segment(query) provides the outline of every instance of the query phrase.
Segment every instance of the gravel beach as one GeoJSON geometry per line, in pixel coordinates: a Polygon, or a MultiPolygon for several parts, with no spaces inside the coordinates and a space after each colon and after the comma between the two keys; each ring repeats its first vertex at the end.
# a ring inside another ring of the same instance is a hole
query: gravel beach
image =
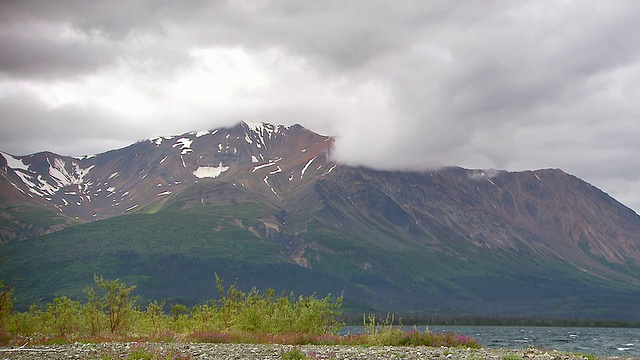
{"type": "MultiPolygon", "coordinates": [[[[16,359],[21,360],[34,359],[125,359],[135,349],[143,348],[155,354],[166,356],[179,354],[181,359],[245,359],[254,360],[282,359],[283,352],[290,351],[295,346],[272,344],[215,344],[193,343],[105,343],[91,344],[77,343],[68,345],[28,346],[28,344],[19,348],[0,348],[0,359],[16,359]]],[[[580,355],[568,354],[552,350],[532,349],[468,349],[450,348],[375,346],[368,347],[360,346],[330,346],[304,345],[296,346],[298,350],[313,359],[372,360],[377,359],[403,359],[407,360],[428,359],[454,360],[463,359],[546,359],[567,359],[585,360],[580,355]]]]}

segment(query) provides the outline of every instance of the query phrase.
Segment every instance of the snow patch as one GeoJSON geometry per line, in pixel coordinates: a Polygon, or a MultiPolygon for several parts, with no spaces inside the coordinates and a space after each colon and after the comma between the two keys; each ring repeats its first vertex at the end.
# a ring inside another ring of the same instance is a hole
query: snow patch
{"type": "Polygon", "coordinates": [[[12,155],[2,152],[0,152],[6,160],[7,163],[9,167],[15,170],[16,169],[20,169],[26,171],[28,171],[28,166],[24,164],[22,160],[17,158],[12,155]]]}
{"type": "Polygon", "coordinates": [[[316,158],[317,157],[314,157],[308,161],[302,169],[301,172],[301,179],[302,179],[306,171],[310,165],[316,158]]]}
{"type": "Polygon", "coordinates": [[[52,195],[59,190],[59,188],[49,184],[41,175],[38,175],[37,180],[41,185],[39,185],[39,189],[45,193],[52,195]]]}
{"type": "Polygon", "coordinates": [[[95,165],[92,165],[87,168],[81,168],[77,162],[73,161],[69,164],[71,169],[67,171],[67,164],[63,159],[54,158],[53,165],[48,157],[47,160],[49,167],[48,171],[51,178],[52,184],[40,175],[36,177],[34,173],[28,169],[22,161],[12,156],[7,154],[7,165],[12,168],[15,168],[21,171],[14,171],[15,173],[29,189],[29,193],[43,197],[46,195],[53,195],[63,187],[70,185],[78,185],[79,189],[83,189],[80,185],[84,182],[84,178],[95,165]]]}
{"type": "MultiPolygon", "coordinates": [[[[266,148],[265,138],[270,138],[271,140],[277,129],[273,125],[261,122],[251,122],[245,121],[244,124],[246,124],[247,128],[251,131],[257,136],[256,147],[261,149],[262,147],[266,148]]],[[[247,138],[248,134],[245,133],[245,139],[247,138]]]]}
{"type": "Polygon", "coordinates": [[[127,213],[128,212],[136,208],[137,206],[138,208],[138,204],[134,204],[134,205],[126,209],[127,213]]]}
{"type": "Polygon", "coordinates": [[[254,156],[256,155],[252,155],[251,158],[251,162],[254,163],[256,163],[260,161],[254,156]]]}
{"type": "Polygon", "coordinates": [[[229,169],[229,166],[223,166],[222,162],[221,161],[217,167],[198,167],[198,169],[197,170],[193,172],[193,175],[199,178],[215,178],[221,175],[221,174],[229,169]]]}
{"type": "Polygon", "coordinates": [[[268,167],[274,165],[278,165],[274,162],[270,162],[260,165],[257,166],[253,168],[252,172],[255,172],[257,170],[268,167]]]}
{"type": "Polygon", "coordinates": [[[323,174],[323,176],[327,175],[333,171],[337,166],[337,163],[335,164],[331,167],[330,167],[328,171],[323,174]]]}
{"type": "Polygon", "coordinates": [[[265,183],[275,195],[279,197],[279,195],[277,193],[269,183],[268,180],[268,174],[263,180],[265,183]]]}
{"type": "Polygon", "coordinates": [[[160,193],[156,196],[164,196],[169,195],[173,192],[171,191],[166,191],[161,193],[160,193]]]}
{"type": "Polygon", "coordinates": [[[185,155],[193,151],[191,148],[191,146],[193,142],[193,140],[188,138],[180,138],[171,146],[174,148],[180,146],[181,151],[181,155],[185,155]]]}
{"type": "Polygon", "coordinates": [[[169,156],[165,156],[159,163],[160,164],[162,164],[168,157],[169,156]]]}
{"type": "Polygon", "coordinates": [[[195,134],[196,138],[198,138],[209,134],[210,132],[207,130],[203,130],[199,131],[195,134]]]}
{"type": "Polygon", "coordinates": [[[71,171],[67,171],[65,161],[56,157],[52,165],[48,158],[47,161],[50,165],[49,170],[49,174],[57,184],[58,188],[70,185],[79,184],[83,184],[84,178],[95,165],[92,165],[87,168],[80,168],[79,164],[74,161],[71,162],[71,171]]]}
{"type": "Polygon", "coordinates": [[[118,172],[115,172],[111,174],[108,178],[108,180],[118,176],[118,172]]]}

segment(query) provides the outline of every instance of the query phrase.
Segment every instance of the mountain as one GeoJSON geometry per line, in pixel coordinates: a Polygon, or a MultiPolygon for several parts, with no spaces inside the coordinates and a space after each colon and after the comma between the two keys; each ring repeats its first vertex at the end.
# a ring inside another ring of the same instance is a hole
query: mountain
{"type": "Polygon", "coordinates": [[[234,127],[145,140],[120,149],[89,157],[73,158],[46,152],[21,157],[0,152],[0,232],[4,279],[17,281],[17,297],[25,304],[63,294],[82,297],[81,288],[91,282],[94,273],[136,284],[143,299],[163,299],[190,304],[214,298],[213,273],[248,288],[254,285],[304,293],[344,293],[347,307],[365,310],[494,315],[519,315],[640,320],[640,216],[593,186],[558,169],[517,172],[447,168],[422,172],[391,172],[342,165],[331,157],[333,138],[313,133],[299,125],[279,126],[263,123],[241,123],[234,127]]]}

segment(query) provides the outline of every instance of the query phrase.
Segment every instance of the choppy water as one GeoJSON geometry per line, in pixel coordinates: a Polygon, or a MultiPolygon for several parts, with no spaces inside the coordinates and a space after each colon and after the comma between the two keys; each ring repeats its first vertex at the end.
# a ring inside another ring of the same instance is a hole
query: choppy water
{"type": "MultiPolygon", "coordinates": [[[[461,327],[447,326],[429,326],[429,330],[434,332],[447,331],[471,336],[479,340],[482,346],[489,348],[518,348],[533,347],[570,352],[578,352],[602,356],[640,356],[640,329],[620,328],[571,328],[549,327],[499,327],[465,326],[461,327]]],[[[340,333],[358,333],[363,331],[363,327],[344,327],[340,333]]],[[[426,327],[418,327],[420,331],[426,327]]]]}

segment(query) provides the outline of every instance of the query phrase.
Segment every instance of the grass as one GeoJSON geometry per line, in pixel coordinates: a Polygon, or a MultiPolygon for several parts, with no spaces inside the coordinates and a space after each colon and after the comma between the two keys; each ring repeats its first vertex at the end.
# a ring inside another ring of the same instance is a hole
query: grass
{"type": "Polygon", "coordinates": [[[574,354],[583,358],[583,359],[590,360],[598,360],[599,358],[600,357],[591,354],[587,354],[578,352],[574,354]]]}
{"type": "MultiPolygon", "coordinates": [[[[128,360],[189,360],[193,358],[192,354],[188,352],[184,352],[176,350],[160,350],[153,348],[146,344],[134,343],[125,359],[128,360]]],[[[102,353],[100,356],[100,360],[115,360],[120,358],[116,356],[106,353],[102,353]]]]}
{"type": "Polygon", "coordinates": [[[516,354],[507,354],[502,356],[502,360],[523,360],[521,356],[516,354]]]}
{"type": "Polygon", "coordinates": [[[281,353],[282,360],[304,360],[309,358],[307,355],[302,352],[297,348],[292,348],[294,349],[284,351],[284,349],[281,353]]]}

